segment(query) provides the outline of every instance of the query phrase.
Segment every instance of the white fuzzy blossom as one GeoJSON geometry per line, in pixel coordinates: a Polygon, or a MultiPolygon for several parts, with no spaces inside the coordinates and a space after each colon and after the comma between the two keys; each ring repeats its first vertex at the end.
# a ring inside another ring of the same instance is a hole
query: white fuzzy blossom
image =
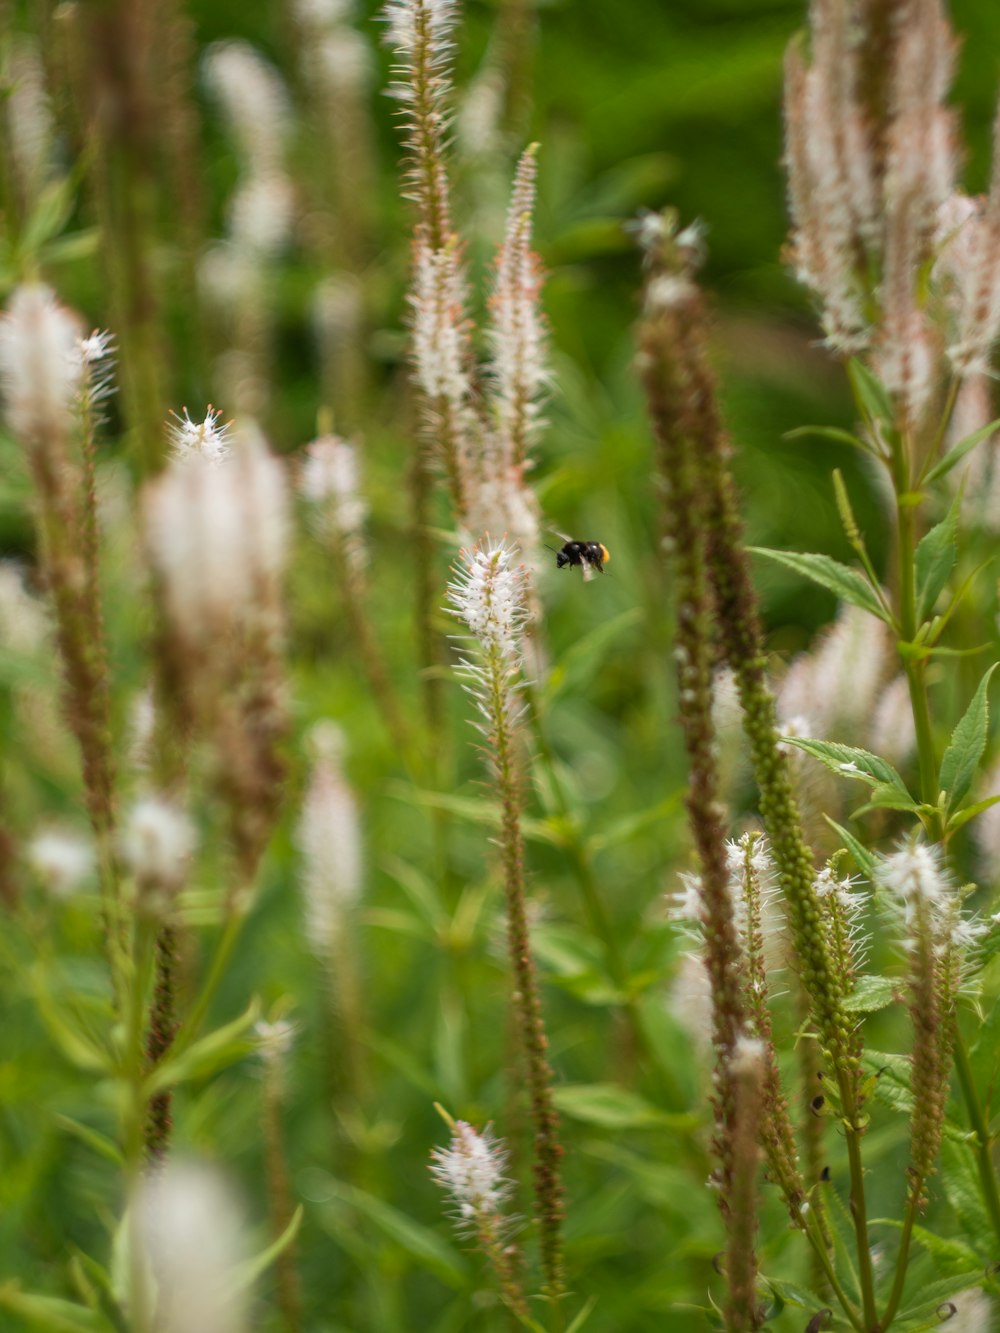
{"type": "Polygon", "coordinates": [[[158,1287],[157,1328],[164,1333],[244,1333],[249,1327],[246,1308],[248,1293],[238,1280],[241,1268],[247,1257],[239,1210],[227,1186],[215,1172],[198,1164],[171,1162],[161,1171],[145,1174],[134,1202],[139,1237],[158,1287]]]}
{"type": "Polygon", "coordinates": [[[95,870],[95,858],[93,846],[89,840],[77,834],[53,829],[39,834],[27,845],[27,859],[34,872],[55,898],[66,899],[93,877],[95,870]]]}
{"type": "Polygon", "coordinates": [[[743,1035],[738,1037],[728,1063],[730,1073],[735,1077],[762,1077],[765,1067],[766,1048],[764,1042],[758,1038],[743,1035]]]}
{"type": "Polygon", "coordinates": [[[277,70],[245,41],[227,41],[211,46],[205,56],[206,82],[223,109],[232,134],[241,151],[246,168],[254,175],[267,176],[279,169],[283,161],[284,145],[290,122],[290,103],[287,91],[277,70]]]}
{"type": "Polygon", "coordinates": [[[356,566],[365,564],[366,554],[363,539],[363,530],[369,508],[361,493],[357,452],[353,444],[331,434],[316,440],[308,446],[299,479],[299,493],[315,506],[318,525],[322,532],[342,541],[349,561],[356,566]]]}
{"type": "Polygon", "coordinates": [[[53,115],[45,83],[44,67],[35,43],[23,34],[9,33],[5,84],[8,151],[25,204],[31,208],[52,170],[53,115]]]}
{"type": "Polygon", "coordinates": [[[496,653],[503,663],[516,669],[521,659],[522,638],[527,619],[527,574],[524,566],[516,562],[516,554],[508,544],[502,542],[463,552],[456,576],[448,585],[450,610],[461,619],[487,655],[496,653]]]}
{"type": "Polygon", "coordinates": [[[119,849],[123,861],[146,890],[157,889],[173,892],[185,882],[195,844],[194,828],[188,816],[171,801],[157,795],[147,795],[136,801],[128,811],[123,821],[119,839],[119,849]]]}
{"type": "Polygon", "coordinates": [[[965,952],[985,931],[985,924],[976,918],[964,918],[961,913],[961,893],[944,868],[939,848],[925,843],[906,843],[896,851],[880,859],[875,872],[875,882],[891,895],[889,906],[901,910],[904,934],[904,946],[908,948],[921,931],[929,931],[935,950],[940,954],[952,948],[965,952]]]}
{"type": "Polygon", "coordinates": [[[466,299],[464,275],[454,245],[438,251],[420,241],[415,250],[412,293],[410,299],[413,309],[412,339],[416,382],[430,400],[444,399],[466,412],[471,389],[469,374],[468,339],[464,313],[466,299]]]}
{"type": "Polygon", "coordinates": [[[539,399],[548,377],[544,329],[538,300],[541,281],[539,263],[530,245],[537,168],[535,152],[531,148],[520,159],[507,217],[505,236],[498,255],[488,335],[491,344],[495,412],[504,447],[514,464],[521,463],[537,430],[540,409],[539,399]]]}
{"type": "Polygon", "coordinates": [[[383,16],[387,26],[386,43],[403,58],[412,59],[422,47],[438,56],[447,49],[449,37],[457,16],[457,0],[390,0],[385,7],[383,16]]]}
{"type": "MultiPolygon", "coordinates": [[[[750,888],[758,896],[762,927],[768,939],[775,934],[777,922],[774,914],[776,871],[765,837],[746,833],[739,839],[726,841],[727,888],[730,897],[733,922],[739,939],[745,944],[748,924],[747,898],[750,888]],[[753,886],[748,882],[748,875],[753,877],[753,886]]],[[[701,925],[705,917],[700,876],[682,873],[680,877],[681,889],[667,897],[669,917],[683,926],[690,927],[696,938],[701,939],[701,925]]]]}
{"type": "Polygon", "coordinates": [[[5,402],[7,420],[14,435],[30,447],[42,447],[65,436],[71,426],[81,378],[80,325],[75,315],[58,303],[51,289],[41,283],[16,287],[0,325],[0,382],[5,402]]]}
{"type": "Polygon", "coordinates": [[[231,450],[232,422],[221,422],[221,412],[209,405],[203,420],[194,422],[185,406],[180,416],[173,412],[174,421],[167,423],[167,435],[172,457],[183,460],[194,459],[215,465],[228,457],[231,450]]]}
{"type": "Polygon", "coordinates": [[[454,1124],[450,1146],[433,1150],[431,1172],[435,1180],[450,1197],[460,1230],[471,1231],[484,1219],[495,1219],[512,1192],[511,1182],[504,1176],[509,1156],[504,1146],[493,1134],[490,1125],[480,1132],[465,1122],[459,1121],[454,1124]]]}
{"type": "Polygon", "coordinates": [[[186,642],[206,647],[234,629],[267,625],[273,618],[286,558],[289,529],[285,472],[279,460],[269,453],[258,431],[243,427],[237,435],[230,455],[217,467],[190,467],[183,458],[177,460],[149,486],[145,499],[146,538],[152,561],[163,583],[168,611],[176,633],[186,642]]]}
{"type": "Polygon", "coordinates": [[[340,729],[326,721],[313,728],[310,739],[315,757],[302,805],[296,836],[301,862],[301,881],[304,901],[306,934],[310,945],[319,959],[329,959],[332,944],[343,928],[346,914],[354,907],[361,895],[363,871],[362,843],[359,814],[354,794],[344,775],[342,763],[343,740],[340,729]]]}
{"type": "Polygon", "coordinates": [[[853,739],[866,735],[878,697],[889,649],[886,627],[866,610],[845,604],[833,625],[823,632],[809,652],[798,656],[788,669],[778,693],[779,720],[789,725],[792,734],[802,734],[821,739],[853,739]]]}

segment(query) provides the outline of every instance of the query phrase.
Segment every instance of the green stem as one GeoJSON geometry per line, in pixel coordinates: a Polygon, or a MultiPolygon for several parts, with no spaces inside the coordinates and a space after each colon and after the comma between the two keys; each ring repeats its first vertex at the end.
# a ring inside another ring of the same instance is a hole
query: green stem
{"type": "Polygon", "coordinates": [[[901,1236],[893,1285],[880,1327],[884,1330],[889,1328],[898,1309],[903,1292],[907,1270],[912,1233],[923,1187],[922,1178],[911,1181],[910,1193],[901,1236]]]}
{"type": "MultiPolygon", "coordinates": [[[[916,523],[914,506],[908,499],[909,479],[904,442],[900,438],[895,442],[892,470],[897,502],[897,547],[899,570],[899,619],[903,642],[912,644],[918,631],[917,596],[915,580],[916,523]]],[[[906,658],[904,662],[915,726],[920,777],[921,800],[931,808],[937,803],[938,791],[937,765],[926,685],[924,662],[906,658]]],[[[939,842],[944,834],[940,814],[936,813],[928,819],[928,834],[932,842],[939,842]]]]}
{"type": "Polygon", "coordinates": [[[864,1186],[864,1172],[860,1147],[861,1131],[857,1126],[857,1111],[853,1090],[847,1077],[841,1072],[839,1080],[843,1121],[845,1125],[849,1167],[851,1212],[855,1231],[859,1275],[865,1328],[871,1333],[875,1333],[879,1326],[877,1320],[874,1274],[868,1236],[867,1210],[864,1186]]]}
{"type": "Polygon", "coordinates": [[[988,1127],[975,1084],[968,1051],[961,1033],[956,1030],[954,1051],[955,1063],[960,1085],[970,1122],[976,1137],[975,1151],[984,1200],[995,1232],[1000,1242],[1000,1196],[991,1151],[991,1142],[988,1127]]]}
{"type": "Polygon", "coordinates": [[[805,1215],[804,1230],[833,1293],[840,1304],[845,1315],[857,1333],[866,1333],[858,1313],[841,1286],[830,1258],[818,1215],[811,1208],[805,1215]]]}

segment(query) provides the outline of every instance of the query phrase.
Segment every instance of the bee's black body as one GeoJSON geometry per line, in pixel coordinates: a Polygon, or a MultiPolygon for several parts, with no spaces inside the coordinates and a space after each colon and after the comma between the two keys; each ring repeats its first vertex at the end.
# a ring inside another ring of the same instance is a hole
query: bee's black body
{"type": "Polygon", "coordinates": [[[600,543],[568,540],[560,550],[556,552],[557,560],[557,567],[574,566],[603,573],[603,565],[610,558],[607,548],[600,543]]]}

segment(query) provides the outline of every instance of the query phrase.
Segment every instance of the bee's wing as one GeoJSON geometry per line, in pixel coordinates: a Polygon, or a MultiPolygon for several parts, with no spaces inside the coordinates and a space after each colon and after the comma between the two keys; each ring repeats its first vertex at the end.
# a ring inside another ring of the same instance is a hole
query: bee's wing
{"type": "Polygon", "coordinates": [[[549,524],[548,530],[551,534],[559,538],[564,543],[570,543],[573,539],[566,534],[560,531],[549,524]]]}
{"type": "Polygon", "coordinates": [[[596,571],[594,567],[588,560],[584,559],[582,562],[582,577],[584,582],[589,581],[595,577],[596,571]]]}

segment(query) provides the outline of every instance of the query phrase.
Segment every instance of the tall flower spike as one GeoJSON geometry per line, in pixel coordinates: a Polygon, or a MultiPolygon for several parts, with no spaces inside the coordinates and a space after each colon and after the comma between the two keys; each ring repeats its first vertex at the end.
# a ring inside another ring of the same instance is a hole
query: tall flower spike
{"type": "Polygon", "coordinates": [[[297,842],[302,862],[302,884],[308,941],[317,957],[328,966],[335,967],[336,943],[343,931],[346,918],[360,897],[362,878],[362,855],[359,816],[354,795],[345,778],[342,763],[343,739],[338,728],[331,723],[322,723],[312,729],[311,740],[315,756],[302,805],[297,831],[297,842]]]}
{"type": "Polygon", "coordinates": [[[488,335],[491,343],[495,410],[499,432],[510,463],[517,468],[523,465],[539,424],[539,399],[548,376],[544,356],[544,328],[538,301],[541,279],[538,259],[531,247],[531,238],[537,169],[537,145],[531,145],[523,154],[517,168],[508,214],[504,240],[497,257],[496,274],[488,335]]]}
{"type": "Polygon", "coordinates": [[[528,581],[526,567],[515,564],[515,553],[504,542],[463,552],[459,569],[449,586],[449,610],[461,621],[472,638],[471,653],[457,670],[481,713],[479,728],[486,739],[501,807],[500,846],[507,913],[509,953],[513,976],[513,1003],[527,1071],[535,1136],[535,1202],[546,1294],[553,1303],[564,1296],[560,1162],[559,1120],[552,1092],[553,1075],[546,1056],[548,1047],[529,935],[521,825],[522,801],[516,728],[520,717],[517,690],[528,610],[528,581]]]}
{"type": "Polygon", "coordinates": [[[409,159],[407,176],[411,198],[417,201],[424,240],[434,251],[446,246],[451,232],[449,193],[445,157],[450,112],[452,43],[450,39],[457,15],[456,0],[390,0],[383,11],[387,27],[387,41],[399,57],[392,91],[399,103],[409,159]]]}
{"type": "Polygon", "coordinates": [[[898,912],[901,908],[903,936],[909,971],[909,1008],[914,1030],[911,1077],[914,1107],[911,1122],[910,1188],[912,1197],[922,1205],[926,1199],[926,1182],[934,1172],[940,1145],[949,1090],[954,1034],[955,1008],[964,948],[975,935],[975,925],[962,920],[959,893],[943,871],[939,848],[915,842],[882,859],[876,871],[877,883],[893,897],[898,912]]]}
{"type": "Polygon", "coordinates": [[[452,1122],[452,1135],[448,1147],[433,1149],[430,1171],[435,1181],[449,1196],[459,1233],[474,1239],[488,1259],[497,1277],[503,1298],[512,1311],[526,1319],[528,1307],[517,1277],[516,1253],[509,1243],[510,1219],[504,1214],[504,1207],[513,1193],[513,1184],[506,1175],[508,1156],[505,1146],[493,1134],[491,1125],[480,1131],[463,1121],[452,1122]]]}

